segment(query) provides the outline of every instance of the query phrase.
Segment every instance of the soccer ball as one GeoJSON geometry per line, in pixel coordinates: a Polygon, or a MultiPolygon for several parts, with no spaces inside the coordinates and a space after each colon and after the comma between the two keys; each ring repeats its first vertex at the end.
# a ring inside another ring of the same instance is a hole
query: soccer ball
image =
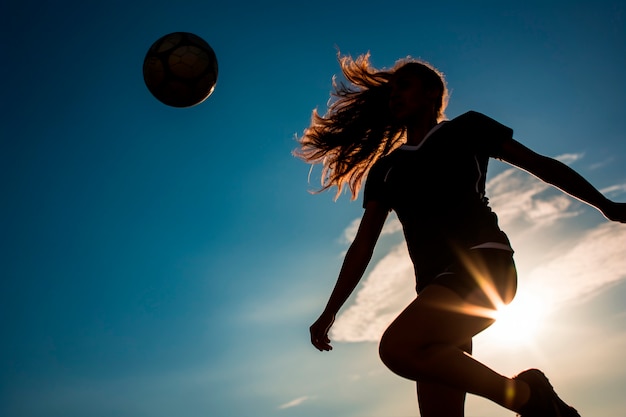
{"type": "Polygon", "coordinates": [[[145,57],[143,65],[143,75],[146,86],[155,98],[167,105],[175,107],[189,107],[199,104],[208,98],[214,90],[218,74],[218,65],[216,56],[210,45],[201,38],[191,33],[183,32],[174,32],[159,38],[149,49],[145,57]]]}

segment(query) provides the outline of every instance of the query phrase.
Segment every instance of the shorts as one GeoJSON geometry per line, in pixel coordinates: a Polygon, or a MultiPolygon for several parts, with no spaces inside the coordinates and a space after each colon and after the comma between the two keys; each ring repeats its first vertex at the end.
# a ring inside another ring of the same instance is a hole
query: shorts
{"type": "Polygon", "coordinates": [[[495,308],[494,293],[501,299],[497,301],[507,304],[513,299],[517,286],[517,274],[512,251],[488,248],[466,250],[441,272],[418,278],[417,287],[418,294],[431,285],[440,285],[452,290],[465,300],[471,297],[473,302],[479,301],[483,305],[495,308]]]}

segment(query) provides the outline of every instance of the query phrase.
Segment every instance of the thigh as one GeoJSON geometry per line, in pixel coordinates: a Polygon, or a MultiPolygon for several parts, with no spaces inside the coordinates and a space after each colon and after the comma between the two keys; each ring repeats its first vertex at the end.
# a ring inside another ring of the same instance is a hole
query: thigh
{"type": "Polygon", "coordinates": [[[403,310],[397,318],[390,325],[383,336],[382,342],[401,350],[412,350],[433,345],[449,345],[460,346],[493,323],[493,314],[488,314],[491,310],[483,305],[477,305],[464,299],[454,291],[444,286],[434,284],[425,288],[417,298],[403,310]]]}
{"type": "Polygon", "coordinates": [[[481,250],[467,252],[444,273],[434,279],[420,291],[418,297],[402,311],[385,332],[381,340],[381,354],[388,359],[392,357],[400,362],[416,355],[422,360],[427,360],[430,352],[425,348],[435,347],[434,351],[441,352],[440,347],[446,346],[450,348],[458,347],[494,323],[497,308],[511,301],[516,290],[516,274],[511,255],[503,251],[481,250]]]}

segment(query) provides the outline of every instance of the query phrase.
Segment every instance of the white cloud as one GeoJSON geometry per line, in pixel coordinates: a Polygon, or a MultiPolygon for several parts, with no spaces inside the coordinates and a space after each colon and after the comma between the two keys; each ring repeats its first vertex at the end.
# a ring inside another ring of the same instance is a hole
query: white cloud
{"type": "MultiPolygon", "coordinates": [[[[622,256],[626,244],[626,226],[614,223],[603,223],[568,239],[576,239],[569,249],[559,248],[547,262],[535,267],[521,278],[528,290],[541,292],[542,296],[556,303],[583,299],[609,284],[626,278],[626,257],[622,256]]],[[[405,245],[401,244],[390,249],[366,276],[354,299],[337,318],[331,332],[331,340],[349,342],[378,341],[385,328],[402,309],[415,298],[413,268],[405,245]]],[[[547,225],[576,216],[580,212],[573,210],[575,200],[561,193],[548,191],[552,187],[522,171],[512,168],[504,171],[489,181],[487,188],[494,209],[504,230],[514,229],[521,230],[532,240],[533,235],[540,241],[547,225]]],[[[582,154],[566,154],[557,158],[569,164],[581,158],[582,154]]],[[[354,237],[356,220],[347,228],[350,232],[343,235],[354,237]]],[[[401,229],[394,223],[388,230],[388,234],[396,233],[401,229]]]]}
{"type": "Polygon", "coordinates": [[[356,236],[360,223],[361,218],[357,218],[352,221],[349,226],[345,228],[342,235],[341,240],[342,243],[350,244],[354,239],[356,236]]]}
{"type": "Polygon", "coordinates": [[[555,160],[556,159],[568,165],[581,159],[584,157],[584,153],[567,153],[555,157],[555,160]]]}
{"type": "Polygon", "coordinates": [[[626,258],[623,253],[626,248],[626,225],[606,222],[588,231],[580,237],[572,248],[565,252],[557,255],[551,260],[533,269],[524,280],[529,289],[539,292],[554,305],[575,300],[581,301],[599,289],[622,279],[626,278],[626,258]]]}
{"type": "Polygon", "coordinates": [[[575,216],[577,212],[572,211],[571,208],[575,200],[561,193],[553,194],[549,192],[553,187],[518,169],[510,168],[491,179],[487,185],[487,192],[490,197],[490,204],[497,214],[501,225],[505,230],[516,225],[535,228],[547,226],[562,218],[575,216]]]}
{"type": "Polygon", "coordinates": [[[311,399],[311,397],[307,396],[303,396],[278,406],[278,409],[285,409],[295,407],[300,405],[304,402],[311,399]]]}
{"type": "Polygon", "coordinates": [[[626,192],[626,183],[622,183],[624,184],[617,184],[601,189],[600,191],[604,194],[611,197],[616,196],[622,194],[626,192]]]}
{"type": "MultiPolygon", "coordinates": [[[[349,226],[345,228],[341,238],[341,243],[349,244],[353,241],[356,236],[360,223],[361,219],[357,218],[351,222],[349,226]]],[[[382,236],[389,235],[402,231],[402,227],[399,221],[396,216],[392,213],[386,222],[381,233],[382,236]]]]}
{"type": "Polygon", "coordinates": [[[602,161],[589,165],[588,168],[590,170],[596,170],[604,167],[611,164],[614,160],[614,158],[612,157],[610,157],[602,161]]]}
{"type": "Polygon", "coordinates": [[[374,341],[378,340],[382,332],[397,314],[402,307],[407,305],[414,297],[415,293],[411,290],[415,285],[413,267],[410,261],[406,245],[402,244],[391,249],[389,253],[377,263],[371,272],[365,279],[362,287],[356,295],[355,302],[337,317],[336,321],[331,330],[331,340],[355,342],[360,341],[374,341]]]}

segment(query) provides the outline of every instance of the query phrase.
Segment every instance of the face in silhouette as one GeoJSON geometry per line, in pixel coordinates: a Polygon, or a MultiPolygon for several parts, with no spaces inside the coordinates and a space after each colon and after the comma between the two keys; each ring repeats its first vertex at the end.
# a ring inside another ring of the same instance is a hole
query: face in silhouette
{"type": "Polygon", "coordinates": [[[397,121],[404,124],[409,124],[423,120],[424,116],[433,114],[434,108],[433,97],[434,93],[425,90],[422,80],[419,75],[413,72],[400,70],[395,75],[390,82],[391,90],[390,94],[389,107],[392,117],[397,121]]]}

